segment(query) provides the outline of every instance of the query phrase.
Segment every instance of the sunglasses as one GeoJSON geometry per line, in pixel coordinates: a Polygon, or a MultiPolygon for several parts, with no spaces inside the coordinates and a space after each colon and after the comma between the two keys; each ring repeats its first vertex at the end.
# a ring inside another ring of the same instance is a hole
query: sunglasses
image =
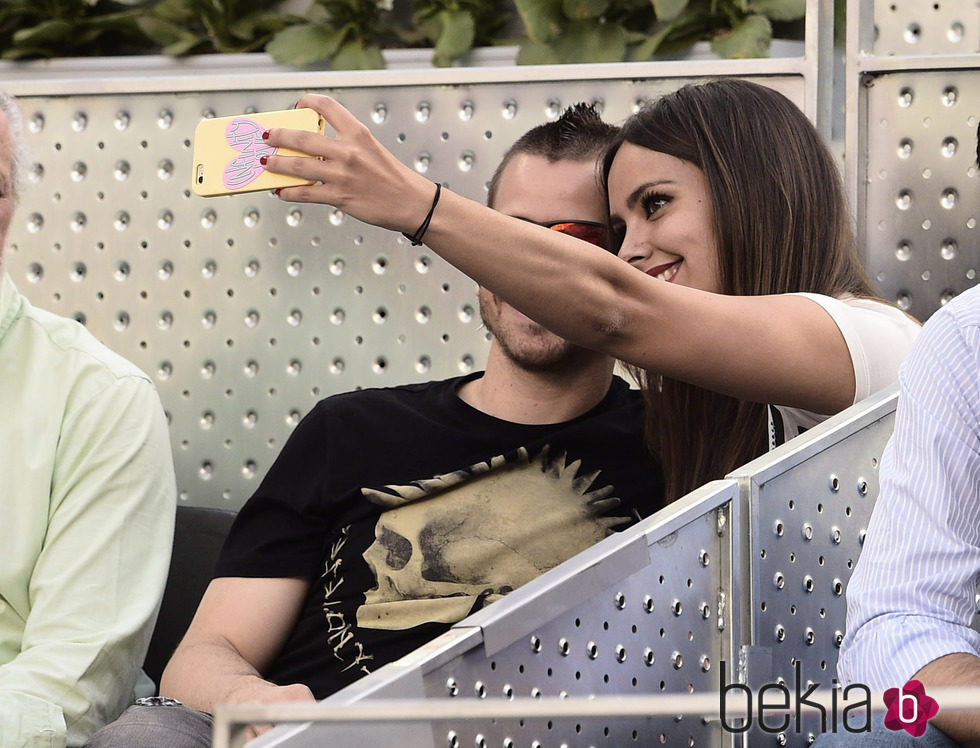
{"type": "Polygon", "coordinates": [[[609,250],[608,236],[609,232],[606,224],[596,222],[579,220],[560,220],[547,222],[529,221],[529,222],[566,234],[600,247],[609,250]]]}

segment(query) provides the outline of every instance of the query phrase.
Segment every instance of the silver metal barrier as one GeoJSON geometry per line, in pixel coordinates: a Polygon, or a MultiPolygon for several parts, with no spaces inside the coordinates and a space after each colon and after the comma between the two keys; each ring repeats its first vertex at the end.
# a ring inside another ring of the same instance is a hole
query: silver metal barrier
{"type": "MultiPolygon", "coordinates": [[[[263,194],[206,200],[190,195],[190,136],[199,117],[287,107],[306,89],[337,95],[402,159],[461,193],[482,200],[487,179],[506,146],[522,132],[578,100],[601,102],[607,121],[619,122],[644,98],[708,76],[740,76],[777,87],[821,125],[827,83],[811,33],[803,58],[584,66],[391,71],[379,73],[288,72],[255,68],[253,57],[223,69],[193,62],[110,72],[99,66],[3,68],[4,87],[19,96],[38,165],[11,230],[7,269],[32,302],[84,321],[95,334],[154,377],[169,415],[181,497],[187,504],[239,507],[250,494],[300,417],[319,399],[334,392],[449,376],[482,366],[486,348],[471,282],[424,249],[411,249],[396,235],[367,227],[326,206],[290,206],[263,194]]],[[[720,663],[751,686],[794,679],[832,682],[843,619],[842,596],[877,486],[875,463],[890,426],[893,395],[883,395],[848,411],[721,482],[703,488],[627,533],[615,536],[495,604],[429,645],[336,694],[330,705],[400,696],[508,701],[506,696],[706,692],[719,686],[720,663]]],[[[980,42],[976,4],[942,3],[908,25],[908,4],[849,1],[847,172],[867,265],[884,293],[921,318],[977,280],[977,171],[971,164],[979,110],[966,93],[977,88],[980,42]],[[916,36],[917,49],[947,56],[914,56],[895,39],[916,36]]],[[[593,744],[729,744],[721,726],[696,720],[590,719],[546,720],[380,724],[369,729],[406,745],[506,745],[593,744]]],[[[315,724],[278,728],[262,744],[313,745],[321,735],[369,743],[368,728],[315,724]]],[[[808,30],[831,5],[825,0],[809,0],[808,30]]],[[[802,746],[814,731],[812,720],[784,740],[802,746]]],[[[753,732],[749,741],[781,740],[753,732]]]]}
{"type": "MultiPolygon", "coordinates": [[[[750,712],[744,701],[742,707],[727,705],[714,694],[661,695],[629,695],[531,699],[526,697],[506,702],[431,700],[413,698],[381,699],[345,705],[323,703],[278,705],[273,711],[268,705],[246,704],[219,706],[216,712],[216,747],[240,744],[240,740],[230,741],[229,736],[237,727],[262,722],[275,716],[281,723],[324,722],[362,727],[377,721],[407,725],[436,719],[475,720],[489,721],[499,717],[515,718],[554,717],[602,718],[647,717],[699,718],[711,723],[730,718],[745,718],[750,712]]],[[[765,710],[769,719],[793,719],[797,712],[819,715],[835,708],[840,697],[834,691],[820,691],[798,699],[791,696],[783,705],[772,705],[765,710]]],[[[928,690],[930,695],[941,705],[944,713],[975,713],[980,699],[980,687],[953,687],[928,690]]],[[[883,692],[868,692],[868,698],[860,704],[862,720],[870,719],[873,714],[887,711],[883,692]]],[[[400,733],[396,738],[398,745],[409,745],[400,733]]],[[[475,745],[488,746],[487,741],[479,735],[475,745]]],[[[861,731],[862,722],[851,731],[861,731]]]]}
{"type": "MultiPolygon", "coordinates": [[[[766,683],[778,683],[796,691],[799,684],[804,691],[816,682],[826,689],[835,686],[838,651],[845,629],[845,589],[860,552],[878,489],[878,468],[882,452],[893,428],[898,395],[897,384],[873,396],[727,476],[740,482],[745,524],[742,528],[745,554],[739,559],[747,593],[737,606],[743,617],[742,661],[744,682],[756,691],[766,683]]],[[[810,715],[798,730],[810,742],[822,731],[820,715],[810,715]]],[[[758,730],[752,733],[752,744],[782,746],[791,736],[787,734],[765,735],[758,730]]]]}
{"type": "Polygon", "coordinates": [[[864,250],[865,264],[885,295],[923,321],[956,294],[976,284],[980,268],[980,190],[977,185],[976,144],[980,107],[974,94],[980,86],[980,5],[974,2],[917,3],[906,0],[849,0],[847,8],[848,28],[846,90],[846,175],[857,217],[858,246],[864,250]]]}
{"type": "Polygon", "coordinates": [[[238,509],[254,490],[296,423],[319,399],[337,392],[452,376],[482,367],[487,347],[472,282],[425,248],[413,248],[398,234],[366,226],[327,206],[285,204],[267,193],[200,198],[190,192],[192,132],[200,117],[288,107],[308,88],[337,95],[398,157],[459,193],[483,201],[486,184],[506,147],[525,131],[579,100],[601,102],[607,121],[621,122],[640,101],[701,77],[739,74],[773,86],[806,108],[814,70],[807,58],[765,60],[672,62],[631,65],[339,73],[225,72],[194,69],[194,75],[130,74],[112,80],[67,70],[60,77],[2,83],[19,96],[37,165],[10,232],[6,268],[19,287],[36,305],[83,320],[95,335],[153,376],[168,412],[181,499],[190,504],[238,509]]]}
{"type": "MultiPolygon", "coordinates": [[[[399,661],[387,665],[322,702],[327,705],[347,704],[378,698],[483,699],[504,704],[516,699],[583,695],[708,694],[717,691],[722,672],[735,679],[732,643],[740,639],[731,615],[733,528],[740,526],[737,483],[720,480],[703,487],[632,528],[608,538],[456,625],[446,634],[399,661]]],[[[313,723],[276,728],[254,746],[358,745],[366,741],[381,745],[466,746],[592,745],[597,746],[650,745],[650,741],[703,746],[726,746],[729,741],[717,723],[673,716],[666,718],[557,718],[470,720],[435,720],[428,724],[342,724],[313,723]]]]}
{"type": "MultiPolygon", "coordinates": [[[[519,134],[577,100],[602,101],[608,121],[624,119],[640,99],[703,77],[726,75],[752,78],[781,89],[817,122],[828,110],[819,94],[827,85],[828,0],[810,0],[804,56],[762,60],[678,61],[614,65],[517,68],[491,58],[487,67],[369,72],[283,71],[246,55],[177,62],[147,58],[0,65],[1,85],[20,97],[38,166],[11,228],[7,270],[32,301],[55,312],[83,319],[96,335],[154,377],[169,415],[181,497],[189,504],[238,508],[250,495],[300,417],[321,397],[350,389],[445,377],[482,366],[487,343],[479,322],[472,282],[423,249],[410,249],[398,235],[363,226],[324,206],[288,206],[264,194],[207,199],[190,195],[190,136],[200,117],[288,106],[306,89],[338,94],[400,157],[469,197],[483,199],[486,181],[505,147],[519,134]]],[[[977,88],[980,12],[976,3],[850,2],[849,6],[846,169],[866,265],[884,293],[923,320],[954,294],[976,283],[980,263],[980,197],[973,157],[979,111],[969,92],[977,88]]]]}
{"type": "MultiPolygon", "coordinates": [[[[857,404],[720,481],[706,485],[629,530],[605,540],[465,620],[427,646],[379,670],[322,702],[326,707],[393,698],[509,700],[522,697],[571,697],[579,695],[717,694],[730,684],[743,683],[754,697],[766,684],[802,693],[815,684],[826,691],[835,685],[837,652],[844,629],[844,590],[860,549],[877,490],[877,466],[893,425],[898,390],[893,387],[857,404]]],[[[809,712],[777,734],[760,729],[758,718],[746,733],[730,731],[746,725],[695,718],[509,718],[504,710],[498,716],[473,720],[387,721],[381,713],[374,724],[318,722],[278,727],[255,746],[353,745],[366,740],[422,746],[669,745],[731,745],[739,735],[752,745],[804,746],[841,719],[841,712],[809,712]]]]}

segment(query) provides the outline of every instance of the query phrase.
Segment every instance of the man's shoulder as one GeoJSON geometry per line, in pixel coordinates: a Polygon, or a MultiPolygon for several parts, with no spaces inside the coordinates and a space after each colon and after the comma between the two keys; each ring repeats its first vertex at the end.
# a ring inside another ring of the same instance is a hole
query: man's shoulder
{"type": "Polygon", "coordinates": [[[408,408],[420,408],[439,401],[446,393],[454,392],[462,377],[380,387],[363,388],[334,394],[324,398],[318,402],[315,409],[322,412],[332,412],[352,410],[361,411],[366,408],[402,406],[408,408]]]}
{"type": "MultiPolygon", "coordinates": [[[[316,408],[331,409],[358,408],[374,404],[381,405],[401,404],[407,406],[452,402],[456,398],[449,396],[456,393],[460,385],[482,375],[482,371],[475,374],[451,378],[383,387],[364,388],[331,395],[319,401],[316,408]]],[[[628,407],[635,408],[643,408],[643,397],[640,390],[632,386],[619,376],[613,376],[610,388],[599,409],[628,407]]]]}
{"type": "Polygon", "coordinates": [[[23,347],[34,355],[44,359],[41,363],[63,373],[71,372],[75,377],[105,380],[106,384],[121,379],[132,379],[143,380],[152,387],[151,379],[135,364],[115,351],[98,339],[80,322],[32,305],[28,302],[23,305],[20,317],[16,324],[21,330],[17,339],[31,343],[23,347]]]}
{"type": "Polygon", "coordinates": [[[951,324],[961,329],[980,328],[980,286],[975,286],[962,292],[933,315],[939,321],[948,316],[951,324]]]}
{"type": "Polygon", "coordinates": [[[933,358],[962,360],[963,365],[972,365],[980,356],[980,285],[963,292],[932,314],[925,322],[916,349],[910,359],[918,361],[929,361],[933,358]]]}

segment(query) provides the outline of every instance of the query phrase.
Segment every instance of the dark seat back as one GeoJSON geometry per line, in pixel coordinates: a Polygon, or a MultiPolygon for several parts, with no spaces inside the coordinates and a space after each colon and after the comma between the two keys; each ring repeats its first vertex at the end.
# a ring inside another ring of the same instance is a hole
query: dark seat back
{"type": "Polygon", "coordinates": [[[159,688],[161,675],[170,657],[186,631],[208,584],[225,538],[237,513],[226,509],[180,505],[177,507],[172,559],[160,611],[144,663],[143,669],[159,688]]]}

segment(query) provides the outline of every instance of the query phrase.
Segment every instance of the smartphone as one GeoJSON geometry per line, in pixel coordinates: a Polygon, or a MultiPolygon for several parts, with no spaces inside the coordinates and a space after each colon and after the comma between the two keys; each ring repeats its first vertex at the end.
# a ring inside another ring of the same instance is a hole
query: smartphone
{"type": "Polygon", "coordinates": [[[278,127],[324,133],[324,120],[314,109],[302,108],[205,119],[201,120],[195,129],[193,155],[192,190],[200,196],[213,196],[266,190],[312,183],[298,177],[267,172],[260,162],[261,157],[275,154],[312,157],[307,154],[290,149],[271,146],[262,139],[263,132],[273,127],[278,127]]]}

